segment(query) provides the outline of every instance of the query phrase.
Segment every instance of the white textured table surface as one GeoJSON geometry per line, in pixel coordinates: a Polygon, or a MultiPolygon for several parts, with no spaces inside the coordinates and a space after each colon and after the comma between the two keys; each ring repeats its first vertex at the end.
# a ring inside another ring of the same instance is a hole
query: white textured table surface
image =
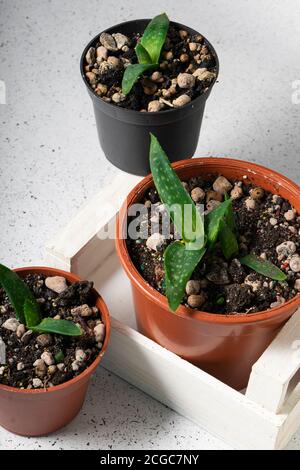
{"type": "MultiPolygon", "coordinates": [[[[0,260],[11,266],[41,264],[43,257],[43,246],[77,211],[84,201],[110,181],[116,171],[105,159],[99,147],[91,104],[79,74],[79,59],[83,48],[90,38],[105,28],[125,20],[141,17],[152,17],[161,12],[161,0],[142,0],[110,2],[102,0],[0,0],[0,79],[6,83],[6,104],[0,104],[1,137],[0,162],[0,260]]],[[[292,83],[300,78],[299,48],[300,5],[298,0],[235,0],[205,1],[193,0],[176,2],[164,0],[163,8],[171,18],[198,29],[212,42],[218,53],[221,65],[219,79],[208,101],[197,155],[223,155],[255,161],[272,167],[299,182],[300,144],[299,136],[300,106],[292,103],[292,83]]],[[[215,449],[228,448],[225,444],[101,368],[95,377],[84,408],[79,417],[65,429],[47,438],[31,439],[17,437],[0,429],[0,449],[45,448],[91,448],[111,449],[133,448],[190,449],[215,449]]],[[[300,431],[289,444],[288,449],[300,449],[300,431]]],[[[3,98],[1,92],[4,82],[0,82],[0,103],[3,98]]]]}

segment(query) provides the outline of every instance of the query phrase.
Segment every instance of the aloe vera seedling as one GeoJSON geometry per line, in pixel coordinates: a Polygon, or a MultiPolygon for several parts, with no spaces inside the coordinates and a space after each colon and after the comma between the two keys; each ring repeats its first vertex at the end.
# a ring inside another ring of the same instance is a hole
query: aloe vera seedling
{"type": "Polygon", "coordinates": [[[179,178],[171,166],[167,156],[163,150],[155,136],[151,133],[150,158],[150,165],[154,182],[159,195],[167,210],[174,224],[182,239],[181,241],[175,241],[169,245],[164,254],[164,263],[166,279],[166,294],[169,304],[171,310],[175,311],[181,302],[184,295],[186,283],[190,278],[193,272],[205,253],[205,241],[204,226],[202,218],[193,201],[188,193],[183,186],[179,178]]]}
{"type": "Polygon", "coordinates": [[[154,70],[158,67],[159,60],[162,48],[165,42],[169,25],[169,20],[167,15],[164,13],[157,16],[148,24],[140,41],[135,49],[139,64],[130,64],[125,70],[122,82],[122,92],[125,96],[129,93],[133,86],[142,74],[147,71],[154,70]]]}
{"type": "Polygon", "coordinates": [[[24,324],[30,329],[34,331],[46,333],[54,333],[69,336],[80,336],[82,333],[80,327],[71,321],[63,320],[56,320],[50,317],[48,318],[42,318],[40,311],[39,305],[30,289],[26,284],[16,273],[0,263],[0,283],[8,296],[15,311],[16,317],[20,322],[24,324]]]}
{"type": "MultiPolygon", "coordinates": [[[[223,202],[208,214],[204,224],[201,216],[196,206],[177,175],[171,166],[167,156],[155,136],[151,134],[150,157],[150,165],[154,183],[161,200],[164,204],[175,227],[181,238],[169,244],[164,253],[164,264],[166,287],[166,294],[171,311],[176,311],[184,296],[186,284],[191,277],[195,269],[202,259],[206,252],[213,251],[218,241],[224,256],[227,260],[238,255],[239,248],[236,236],[236,230],[233,213],[232,200],[226,194],[223,202]]],[[[241,263],[262,274],[273,279],[282,281],[287,277],[282,271],[270,262],[261,260],[253,255],[239,259],[241,263]]]]}

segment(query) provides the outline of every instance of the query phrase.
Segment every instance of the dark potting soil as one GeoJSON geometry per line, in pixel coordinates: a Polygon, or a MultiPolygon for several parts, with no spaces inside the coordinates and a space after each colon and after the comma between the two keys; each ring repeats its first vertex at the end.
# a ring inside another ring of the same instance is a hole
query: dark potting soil
{"type": "MultiPolygon", "coordinates": [[[[229,261],[224,258],[218,244],[213,252],[208,252],[195,270],[191,279],[187,284],[183,304],[188,307],[212,313],[225,314],[240,314],[253,313],[279,306],[296,295],[300,290],[300,217],[287,201],[278,196],[246,184],[246,180],[230,182],[221,176],[204,181],[199,176],[183,183],[196,204],[204,204],[204,214],[215,208],[224,198],[224,190],[232,195],[234,216],[239,247],[239,254],[229,261]],[[282,282],[275,281],[255,272],[249,268],[241,265],[238,258],[250,253],[254,254],[273,263],[287,274],[287,279],[282,282]],[[215,191],[213,186],[219,190],[215,191]]],[[[150,189],[142,201],[148,209],[138,225],[138,231],[148,230],[150,237],[146,238],[141,237],[136,240],[128,238],[127,243],[130,255],[137,269],[146,281],[161,293],[165,294],[165,277],[163,261],[163,252],[172,239],[163,237],[164,231],[161,216],[167,213],[155,189],[150,189]],[[151,223],[162,236],[151,235],[151,223]]],[[[174,235],[174,230],[171,223],[171,234],[174,235]]]]}
{"type": "Polygon", "coordinates": [[[72,337],[53,334],[34,333],[23,325],[16,321],[15,313],[4,290],[0,288],[0,337],[6,346],[6,363],[0,362],[0,384],[26,389],[37,388],[46,388],[63,383],[78,375],[93,362],[101,350],[105,331],[100,314],[94,303],[92,292],[93,283],[85,281],[79,282],[66,286],[65,290],[59,294],[45,285],[45,276],[34,274],[28,276],[24,279],[39,303],[42,317],[55,317],[73,321],[81,326],[83,334],[77,337],[72,337]]]}
{"type": "Polygon", "coordinates": [[[87,51],[84,69],[87,80],[94,92],[107,102],[129,109],[140,111],[160,111],[182,106],[203,93],[207,92],[216,76],[216,61],[206,41],[200,34],[192,35],[185,31],[170,26],[157,71],[143,74],[126,97],[123,95],[121,89],[123,75],[126,66],[137,63],[137,57],[134,49],[141,37],[138,33],[128,37],[118,33],[113,35],[102,33],[97,42],[87,51]]]}

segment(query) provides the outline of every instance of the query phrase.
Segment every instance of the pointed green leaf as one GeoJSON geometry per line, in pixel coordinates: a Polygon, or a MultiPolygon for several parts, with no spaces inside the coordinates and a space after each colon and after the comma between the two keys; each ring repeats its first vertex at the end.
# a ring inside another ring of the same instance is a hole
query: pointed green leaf
{"type": "Polygon", "coordinates": [[[154,69],[156,65],[152,64],[130,64],[125,70],[122,81],[122,92],[125,96],[126,95],[130,92],[133,86],[138,79],[142,74],[148,70],[154,69]]]}
{"type": "Polygon", "coordinates": [[[278,281],[284,281],[287,277],[285,273],[279,269],[279,268],[269,261],[263,259],[253,254],[249,254],[239,260],[241,264],[242,264],[265,276],[278,281]]]}
{"type": "Polygon", "coordinates": [[[184,296],[186,284],[205,253],[205,248],[198,250],[190,250],[186,248],[185,244],[179,241],[175,241],[169,245],[165,251],[164,256],[164,263],[166,279],[166,295],[168,300],[169,306],[172,311],[176,311],[184,296]]]}
{"type": "Polygon", "coordinates": [[[239,249],[239,246],[235,235],[228,224],[225,220],[222,220],[220,226],[219,239],[221,244],[221,248],[224,256],[227,260],[231,258],[234,254],[238,253],[239,249]]]}
{"type": "Polygon", "coordinates": [[[0,283],[8,296],[13,307],[15,311],[16,317],[18,320],[24,324],[26,324],[26,313],[24,312],[25,304],[26,302],[27,306],[27,311],[29,316],[29,310],[32,311],[32,318],[37,319],[38,315],[40,322],[39,307],[35,298],[33,294],[29,288],[25,283],[18,275],[18,274],[1,264],[0,265],[0,283]]]}
{"type": "Polygon", "coordinates": [[[139,64],[151,64],[152,62],[151,58],[148,53],[146,49],[143,47],[141,43],[138,43],[136,47],[135,46],[135,50],[138,60],[139,64]]]}
{"type": "Polygon", "coordinates": [[[232,231],[234,234],[236,231],[233,209],[232,200],[228,195],[229,194],[225,193],[224,198],[224,200],[231,200],[231,203],[228,209],[227,213],[225,217],[226,218],[226,222],[229,227],[232,231]]]}
{"type": "Polygon", "coordinates": [[[82,335],[81,328],[73,322],[71,321],[59,319],[58,320],[51,318],[44,318],[39,324],[31,328],[31,330],[38,332],[59,334],[66,336],[78,336],[82,335]]]}
{"type": "Polygon", "coordinates": [[[24,313],[26,325],[29,328],[36,325],[41,321],[41,317],[40,313],[39,306],[36,300],[31,298],[27,298],[25,301],[24,306],[24,313]]]}
{"type": "Polygon", "coordinates": [[[226,217],[229,208],[232,203],[231,199],[227,199],[222,203],[214,209],[207,215],[205,220],[207,229],[206,234],[207,232],[207,239],[209,247],[212,247],[217,240],[219,235],[222,220],[226,217]]]}
{"type": "Polygon", "coordinates": [[[202,218],[200,214],[189,194],[184,188],[179,178],[171,166],[167,156],[163,150],[155,136],[151,133],[150,158],[150,165],[155,186],[163,203],[164,203],[175,226],[180,235],[185,242],[190,242],[197,243],[197,248],[200,249],[204,246],[204,226],[202,218]]]}
{"type": "Polygon", "coordinates": [[[169,26],[169,18],[164,12],[163,14],[156,16],[147,26],[142,37],[141,42],[142,45],[146,50],[151,58],[151,63],[158,63],[159,61],[161,50],[165,42],[169,26]]]}
{"type": "Polygon", "coordinates": [[[56,363],[62,363],[64,360],[65,356],[63,352],[63,351],[60,350],[59,352],[55,354],[54,358],[56,363]]]}

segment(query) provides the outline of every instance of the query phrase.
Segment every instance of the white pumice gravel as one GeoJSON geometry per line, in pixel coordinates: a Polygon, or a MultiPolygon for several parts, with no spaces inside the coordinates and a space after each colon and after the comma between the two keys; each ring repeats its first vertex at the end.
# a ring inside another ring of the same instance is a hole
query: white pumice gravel
{"type": "Polygon", "coordinates": [[[205,196],[205,192],[202,188],[198,187],[195,187],[191,192],[191,198],[192,198],[195,203],[196,201],[196,203],[204,200],[205,196]]]}
{"type": "Polygon", "coordinates": [[[116,41],[113,36],[108,33],[103,32],[100,36],[100,41],[101,43],[107,50],[112,51],[114,52],[118,50],[117,44],[116,41]]]}
{"type": "Polygon", "coordinates": [[[126,96],[119,92],[112,94],[112,101],[115,103],[119,103],[125,100],[126,96]]]}
{"type": "Polygon", "coordinates": [[[177,83],[179,87],[185,89],[192,88],[195,84],[195,77],[192,75],[188,73],[180,73],[177,78],[177,83]]]}
{"type": "Polygon", "coordinates": [[[204,214],[207,214],[220,205],[221,203],[220,201],[214,200],[213,199],[209,201],[206,206],[207,208],[207,209],[204,214]]]}
{"type": "Polygon", "coordinates": [[[6,364],[6,345],[1,337],[0,338],[0,365],[6,364]]]}
{"type": "Polygon", "coordinates": [[[33,331],[31,330],[27,330],[21,338],[21,341],[24,345],[28,344],[30,340],[33,333],[33,331]]]}
{"type": "Polygon", "coordinates": [[[186,293],[188,296],[192,295],[199,294],[201,288],[201,284],[200,281],[196,280],[189,280],[186,285],[186,293]]]}
{"type": "Polygon", "coordinates": [[[150,235],[146,242],[146,246],[150,249],[154,251],[158,251],[163,245],[165,241],[165,237],[161,234],[157,232],[150,235]]]}
{"type": "Polygon", "coordinates": [[[91,307],[90,308],[87,304],[83,304],[83,305],[76,307],[72,308],[71,311],[71,315],[75,316],[78,315],[84,317],[88,317],[92,315],[93,315],[93,311],[91,307]]]}
{"type": "Polygon", "coordinates": [[[215,78],[216,74],[213,72],[208,71],[206,68],[198,68],[193,72],[193,76],[199,80],[199,81],[203,81],[206,80],[211,81],[215,78]]]}
{"type": "Polygon", "coordinates": [[[113,33],[112,36],[114,38],[117,48],[118,49],[120,50],[121,49],[126,45],[130,42],[129,41],[128,37],[123,34],[119,33],[113,33]]]}
{"type": "Polygon", "coordinates": [[[148,103],[148,112],[159,112],[162,108],[163,110],[163,103],[162,103],[158,100],[153,100],[148,103]]]}
{"type": "Polygon", "coordinates": [[[232,190],[231,189],[230,195],[233,200],[241,198],[243,195],[243,191],[241,187],[237,185],[235,185],[232,190]]]}
{"type": "Polygon", "coordinates": [[[76,360],[72,362],[71,367],[74,372],[78,371],[80,367],[80,362],[76,360]]]}
{"type": "Polygon", "coordinates": [[[292,271],[297,273],[300,272],[300,259],[299,255],[295,255],[290,259],[289,264],[290,268],[292,271]]]}
{"type": "Polygon", "coordinates": [[[102,342],[105,336],[105,325],[102,323],[100,323],[95,326],[93,332],[94,330],[95,339],[97,343],[102,342]]]}
{"type": "Polygon", "coordinates": [[[43,333],[45,334],[40,334],[36,339],[37,344],[43,347],[50,346],[48,345],[52,344],[52,336],[49,334],[43,333]]]}
{"type": "Polygon", "coordinates": [[[47,373],[47,367],[45,363],[42,359],[38,359],[34,362],[33,366],[35,367],[35,375],[40,378],[44,378],[47,373]]]}
{"type": "Polygon", "coordinates": [[[174,107],[181,107],[191,102],[191,100],[190,96],[184,94],[173,100],[172,105],[173,103],[174,107]]]}
{"type": "Polygon", "coordinates": [[[48,371],[49,375],[51,375],[55,374],[55,373],[57,370],[57,366],[55,365],[51,365],[48,367],[48,371]]]}
{"type": "Polygon", "coordinates": [[[50,352],[46,351],[45,352],[41,354],[41,358],[45,363],[45,364],[49,366],[54,364],[55,361],[54,360],[53,356],[50,352]]]}
{"type": "Polygon", "coordinates": [[[294,288],[298,291],[300,291],[300,279],[296,279],[294,286],[294,288]]]}
{"type": "Polygon", "coordinates": [[[85,352],[81,349],[77,349],[75,353],[75,357],[76,361],[80,362],[84,362],[85,361],[87,356],[85,352]]]}
{"type": "Polygon", "coordinates": [[[249,197],[245,201],[245,205],[247,209],[248,210],[250,211],[255,209],[256,207],[256,203],[254,199],[249,197]]]}
{"type": "Polygon", "coordinates": [[[99,46],[96,51],[97,58],[99,58],[101,60],[106,60],[108,56],[108,50],[103,46],[99,46]]]}
{"type": "Polygon", "coordinates": [[[223,176],[219,176],[214,182],[213,185],[213,190],[224,195],[224,194],[229,192],[233,187],[231,183],[223,176]]]}
{"type": "Polygon", "coordinates": [[[261,286],[261,281],[257,280],[253,280],[251,277],[253,276],[251,274],[245,277],[244,283],[250,286],[253,292],[256,292],[261,286]]]}
{"type": "Polygon", "coordinates": [[[13,332],[16,332],[20,324],[20,322],[14,318],[9,318],[2,324],[2,328],[9,330],[13,332]]]}
{"type": "Polygon", "coordinates": [[[292,255],[296,252],[296,244],[292,241],[285,241],[277,246],[276,248],[276,252],[280,261],[292,255]]]}
{"type": "Polygon", "coordinates": [[[26,328],[24,324],[20,324],[17,328],[16,332],[16,336],[19,338],[20,338],[25,334],[26,330],[26,328]]]}
{"type": "Polygon", "coordinates": [[[284,213],[284,217],[287,221],[291,221],[295,219],[296,215],[295,211],[293,210],[288,210],[288,211],[284,213]]]}
{"type": "Polygon", "coordinates": [[[41,379],[37,378],[33,378],[32,383],[33,387],[35,388],[39,388],[43,387],[43,383],[41,379]]]}
{"type": "Polygon", "coordinates": [[[61,276],[51,276],[53,277],[48,277],[45,279],[45,283],[46,287],[55,292],[59,294],[65,291],[67,287],[67,283],[65,278],[61,276]]]}
{"type": "Polygon", "coordinates": [[[190,307],[195,308],[200,308],[203,304],[205,301],[205,295],[202,293],[198,293],[200,294],[193,294],[188,296],[187,302],[190,307]]]}

